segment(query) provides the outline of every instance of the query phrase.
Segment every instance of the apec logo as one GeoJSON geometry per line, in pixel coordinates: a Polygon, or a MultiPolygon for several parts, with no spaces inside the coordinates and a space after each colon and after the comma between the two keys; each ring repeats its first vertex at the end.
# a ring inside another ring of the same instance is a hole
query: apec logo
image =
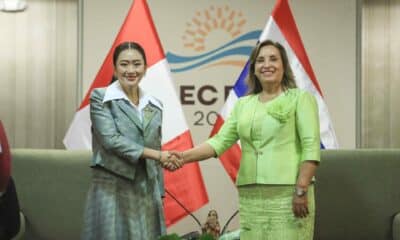
{"type": "MultiPolygon", "coordinates": [[[[176,74],[188,71],[197,70],[203,70],[216,67],[227,66],[239,67],[241,70],[244,66],[262,31],[254,31],[244,32],[244,28],[247,21],[242,12],[238,10],[231,9],[228,5],[223,6],[211,6],[203,10],[195,12],[192,18],[188,21],[181,37],[183,48],[190,50],[194,54],[187,56],[171,52],[167,52],[166,57],[172,72],[176,74]],[[221,42],[222,38],[226,42],[221,42]]],[[[206,84],[199,82],[195,84],[181,84],[179,87],[180,100],[182,105],[191,106],[199,106],[197,110],[193,112],[193,126],[214,125],[217,117],[216,109],[208,109],[200,106],[212,106],[221,98],[226,99],[233,86],[226,84],[224,86],[216,85],[209,81],[206,84]]],[[[236,79],[226,79],[232,82],[236,79]]]]}
{"type": "Polygon", "coordinates": [[[261,33],[259,30],[243,33],[243,27],[247,21],[241,11],[231,9],[228,5],[223,6],[212,6],[201,11],[197,11],[189,22],[187,22],[182,38],[184,48],[190,49],[197,53],[196,55],[186,56],[171,52],[167,52],[166,57],[173,73],[183,72],[202,67],[207,68],[224,65],[237,66],[243,68],[247,60],[261,33]],[[226,39],[226,35],[230,36],[231,40],[225,43],[218,43],[218,39],[222,38],[226,39]],[[237,56],[242,56],[245,58],[238,61],[237,56]]]}

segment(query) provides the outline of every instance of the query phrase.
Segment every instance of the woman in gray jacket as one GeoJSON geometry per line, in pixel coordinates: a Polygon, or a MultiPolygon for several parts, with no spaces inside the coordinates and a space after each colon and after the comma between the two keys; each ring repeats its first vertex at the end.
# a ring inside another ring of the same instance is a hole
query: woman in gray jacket
{"type": "Polygon", "coordinates": [[[114,71],[113,81],[108,87],[94,89],[91,94],[90,101],[90,113],[92,124],[92,144],[93,154],[91,166],[93,170],[92,182],[88,194],[84,220],[83,239],[132,239],[139,240],[156,239],[166,232],[162,202],[164,190],[162,165],[168,167],[169,153],[161,150],[162,102],[144,92],[139,86],[140,82],[146,71],[147,66],[145,53],[142,47],[134,42],[123,42],[115,48],[113,57],[114,71]]]}

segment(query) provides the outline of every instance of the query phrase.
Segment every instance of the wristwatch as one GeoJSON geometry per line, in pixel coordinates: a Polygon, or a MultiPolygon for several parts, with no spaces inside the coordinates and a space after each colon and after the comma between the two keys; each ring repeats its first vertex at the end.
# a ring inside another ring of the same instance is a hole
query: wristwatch
{"type": "Polygon", "coordinates": [[[304,189],[296,186],[294,192],[297,197],[303,197],[305,194],[306,196],[307,190],[304,189]]]}

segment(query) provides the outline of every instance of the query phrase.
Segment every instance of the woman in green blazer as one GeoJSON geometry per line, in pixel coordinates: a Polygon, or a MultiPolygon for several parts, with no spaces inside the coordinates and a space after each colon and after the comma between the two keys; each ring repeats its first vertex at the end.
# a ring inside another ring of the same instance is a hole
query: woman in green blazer
{"type": "Polygon", "coordinates": [[[281,44],[268,40],[258,44],[251,54],[248,80],[249,94],[239,99],[229,117],[217,134],[206,142],[190,150],[181,153],[177,152],[172,152],[181,158],[184,163],[201,160],[220,155],[233,144],[240,140],[242,155],[236,184],[238,185],[241,231],[240,240],[268,239],[275,240],[313,240],[313,235],[315,206],[314,199],[313,177],[320,159],[320,145],[318,112],[315,99],[311,94],[297,88],[294,79],[285,50],[281,44]]]}
{"type": "Polygon", "coordinates": [[[144,92],[139,86],[140,81],[146,72],[146,57],[143,48],[135,42],[123,42],[115,48],[113,57],[114,71],[114,80],[108,87],[94,89],[91,94],[90,101],[90,114],[92,125],[92,182],[88,194],[86,206],[82,239],[128,239],[141,240],[156,239],[166,232],[162,203],[162,198],[164,194],[163,173],[161,165],[168,166],[167,161],[172,161],[168,152],[161,152],[162,105],[160,101],[144,92]]]}

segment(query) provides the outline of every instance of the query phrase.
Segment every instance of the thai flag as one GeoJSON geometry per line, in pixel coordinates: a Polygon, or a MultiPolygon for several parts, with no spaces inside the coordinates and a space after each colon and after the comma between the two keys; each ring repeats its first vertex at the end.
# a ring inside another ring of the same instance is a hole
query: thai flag
{"type": "MultiPolygon", "coordinates": [[[[331,149],[338,148],[337,140],[329,115],[327,107],[324,101],[321,89],[315,76],[303,45],[287,0],[278,0],[266,25],[259,39],[260,42],[267,39],[279,42],[284,46],[287,52],[289,61],[294,74],[297,86],[301,89],[305,89],[314,95],[318,103],[320,124],[321,148],[331,149]]],[[[211,136],[217,133],[224,121],[229,115],[235,103],[238,99],[246,94],[247,88],[245,81],[248,71],[248,62],[240,75],[229,95],[219,115],[212,131],[211,136]]],[[[235,181],[240,162],[241,156],[240,143],[237,143],[220,156],[220,160],[233,181],[235,181]]]]}
{"type": "MultiPolygon", "coordinates": [[[[145,76],[140,85],[145,91],[161,100],[164,106],[162,134],[163,150],[185,150],[193,146],[191,135],[186,121],[172,81],[170,70],[154,25],[150,13],[149,9],[145,0],[135,0],[105,60],[79,108],[75,115],[72,123],[64,139],[64,143],[67,149],[91,149],[91,124],[89,114],[89,99],[92,89],[109,85],[113,72],[112,56],[114,48],[122,42],[129,41],[134,41],[140,44],[144,49],[146,53],[148,67],[145,76]]],[[[190,211],[195,211],[204,205],[208,202],[208,198],[198,163],[185,165],[181,170],[172,173],[165,170],[165,186],[166,190],[190,211]]],[[[167,226],[176,222],[188,214],[171,196],[167,195],[164,203],[165,213],[167,226]]]]}

